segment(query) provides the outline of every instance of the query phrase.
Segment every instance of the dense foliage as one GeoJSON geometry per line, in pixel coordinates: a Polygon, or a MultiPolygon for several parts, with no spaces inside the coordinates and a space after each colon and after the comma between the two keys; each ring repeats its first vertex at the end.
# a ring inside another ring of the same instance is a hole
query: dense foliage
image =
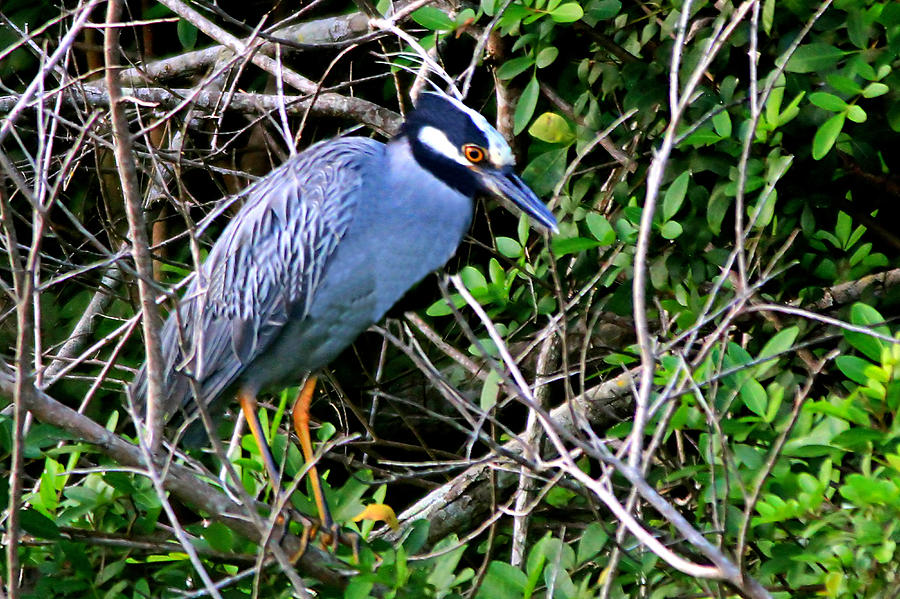
{"type": "MultiPolygon", "coordinates": [[[[481,4],[417,3],[408,18],[403,4],[287,3],[128,3],[121,33],[122,59],[147,70],[121,72],[156,280],[176,292],[230,215],[222,201],[289,155],[288,150],[365,125],[357,134],[383,135],[396,129],[426,54],[516,146],[524,179],[555,209],[561,232],[546,238],[486,200],[469,239],[443,275],[424,281],[385,322],[337,361],[316,410],[330,505],[345,530],[360,533],[360,547],[310,548],[294,570],[260,548],[259,538],[273,529],[270,547],[305,534],[298,521],[229,519],[223,511],[247,503],[210,452],[175,457],[191,470],[152,469],[55,400],[136,443],[125,386],[145,356],[126,208],[109,116],[102,27],[81,28],[84,17],[103,24],[103,4],[11,1],[0,6],[0,197],[3,253],[0,302],[0,394],[10,405],[0,416],[5,591],[10,597],[300,597],[306,584],[320,597],[894,597],[900,593],[900,347],[897,330],[900,239],[890,223],[900,216],[900,3],[884,0],[623,3],[619,0],[482,0],[481,4]],[[366,504],[386,502],[399,510],[422,500],[417,510],[399,514],[402,538],[356,517],[366,504]],[[240,53],[222,51],[228,33],[266,48],[240,53]],[[194,496],[172,480],[193,473],[194,496]],[[274,69],[250,63],[253,56],[271,56],[274,69]],[[363,18],[356,11],[374,9],[386,18],[363,18]]],[[[262,419],[290,478],[304,469],[287,424],[294,389],[270,398],[262,419]]],[[[247,433],[228,450],[243,490],[261,502],[273,502],[256,447],[247,433]]],[[[302,481],[290,501],[302,513],[315,513],[302,481]]]]}

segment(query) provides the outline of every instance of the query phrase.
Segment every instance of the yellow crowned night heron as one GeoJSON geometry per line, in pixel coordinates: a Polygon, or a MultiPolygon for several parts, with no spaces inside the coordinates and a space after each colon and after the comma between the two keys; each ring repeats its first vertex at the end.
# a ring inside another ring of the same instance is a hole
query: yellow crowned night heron
{"type": "MultiPolygon", "coordinates": [[[[324,367],[370,325],[380,320],[411,286],[449,261],[470,226],[474,195],[487,192],[520,208],[541,228],[556,230],[555,217],[513,171],[514,160],[509,146],[485,118],[451,97],[425,92],[397,135],[386,144],[362,137],[337,138],[313,145],[246,189],[244,205],[223,232],[187,290],[179,308],[178,320],[171,314],[161,331],[166,381],[162,409],[168,419],[181,409],[187,417],[196,413],[196,402],[201,400],[215,418],[222,414],[227,399],[236,393],[274,485],[278,487],[278,471],[261,430],[256,410],[256,395],[263,390],[285,388],[324,367]],[[190,379],[200,394],[195,398],[190,379]]],[[[308,430],[308,409],[316,378],[310,375],[295,409],[295,423],[306,460],[313,458],[308,430]]],[[[196,445],[205,441],[205,428],[197,420],[186,431],[184,442],[196,445]]],[[[324,525],[331,526],[315,473],[310,476],[324,525]]],[[[145,394],[146,374],[142,367],[132,388],[139,403],[145,394]]]]}

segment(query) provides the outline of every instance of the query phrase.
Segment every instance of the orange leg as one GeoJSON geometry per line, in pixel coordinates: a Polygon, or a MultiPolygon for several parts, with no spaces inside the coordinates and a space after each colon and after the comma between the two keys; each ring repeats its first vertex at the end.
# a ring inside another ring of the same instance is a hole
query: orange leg
{"type": "Polygon", "coordinates": [[[301,447],[306,463],[310,465],[308,472],[315,500],[323,528],[330,533],[334,527],[333,521],[326,503],[317,469],[313,463],[314,458],[309,428],[309,410],[317,380],[317,376],[311,375],[303,386],[294,406],[293,415],[294,428],[299,438],[301,447]]]}
{"type": "Polygon", "coordinates": [[[257,412],[257,405],[255,394],[242,390],[238,394],[239,403],[241,407],[261,454],[273,488],[277,496],[280,491],[280,481],[279,470],[275,463],[271,450],[264,436],[257,412]]]}

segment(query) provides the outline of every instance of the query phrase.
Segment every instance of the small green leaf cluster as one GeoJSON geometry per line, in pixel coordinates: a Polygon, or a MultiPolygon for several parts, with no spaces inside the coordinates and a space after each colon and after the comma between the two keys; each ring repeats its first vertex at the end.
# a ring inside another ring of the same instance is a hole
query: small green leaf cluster
{"type": "Polygon", "coordinates": [[[590,562],[608,543],[608,535],[597,522],[586,527],[578,543],[572,546],[549,533],[530,547],[523,571],[503,561],[492,561],[476,597],[481,599],[533,597],[542,595],[541,589],[552,590],[553,596],[562,599],[587,599],[594,596],[592,589],[593,569],[590,562]]]}

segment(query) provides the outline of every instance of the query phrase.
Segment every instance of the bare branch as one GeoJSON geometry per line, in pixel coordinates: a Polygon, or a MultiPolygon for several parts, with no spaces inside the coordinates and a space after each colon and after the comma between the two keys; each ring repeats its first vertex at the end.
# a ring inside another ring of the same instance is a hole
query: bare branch
{"type": "MultiPolygon", "coordinates": [[[[400,117],[395,112],[368,101],[333,93],[322,93],[317,96],[315,102],[305,96],[283,96],[283,102],[288,115],[303,114],[308,111],[318,116],[354,119],[390,137],[399,129],[400,117]]],[[[218,110],[227,95],[217,90],[146,88],[122,88],[123,101],[148,104],[156,108],[171,110],[182,105],[187,98],[192,108],[210,111],[218,110]]],[[[249,114],[266,114],[277,110],[282,99],[275,95],[238,92],[230,95],[229,109],[249,114]]],[[[85,86],[77,92],[66,90],[66,101],[76,106],[99,107],[108,107],[110,103],[108,92],[98,87],[85,86]]],[[[15,103],[16,97],[0,97],[0,111],[15,103]]]]}
{"type": "MultiPolygon", "coordinates": [[[[132,251],[138,278],[138,290],[142,316],[142,325],[147,353],[147,423],[150,433],[150,449],[155,452],[161,443],[162,424],[163,376],[164,361],[162,357],[159,330],[160,315],[153,290],[153,269],[134,161],[131,135],[122,103],[121,89],[117,78],[119,29],[112,27],[105,31],[104,52],[106,67],[105,79],[110,101],[110,111],[115,149],[115,157],[125,205],[132,251]]],[[[108,3],[107,24],[118,20],[121,7],[121,0],[112,0],[108,3]]]]}

